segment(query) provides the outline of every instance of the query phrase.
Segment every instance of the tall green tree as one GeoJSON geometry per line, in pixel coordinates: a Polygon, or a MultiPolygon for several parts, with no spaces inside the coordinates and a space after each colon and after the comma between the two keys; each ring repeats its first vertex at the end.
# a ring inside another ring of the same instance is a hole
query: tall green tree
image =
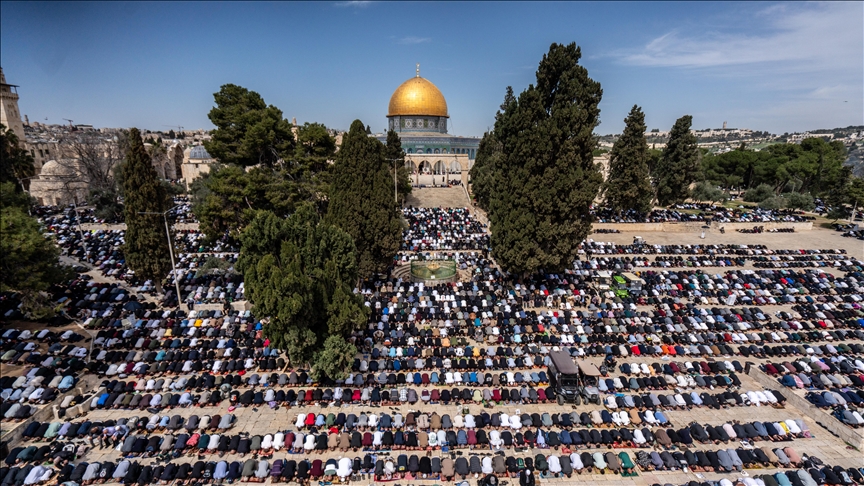
{"type": "Polygon", "coordinates": [[[394,199],[392,174],[389,164],[385,159],[386,147],[376,139],[367,135],[363,123],[359,120],[354,120],[348,133],[344,135],[342,144],[334,165],[327,219],[329,223],[341,228],[353,237],[357,248],[357,259],[360,276],[367,277],[387,271],[401,244],[401,213],[399,205],[394,199]]]}
{"type": "MultiPolygon", "coordinates": [[[[316,182],[315,178],[324,177],[328,174],[331,163],[334,159],[337,147],[335,138],[331,136],[328,130],[323,124],[307,122],[297,128],[297,140],[291,165],[288,169],[292,177],[299,181],[316,182]]],[[[326,184],[326,179],[320,182],[326,184]]]]}
{"type": "Polygon", "coordinates": [[[281,160],[288,160],[294,152],[295,138],[291,130],[291,123],[283,118],[282,111],[272,105],[266,105],[263,99],[258,93],[233,84],[226,84],[214,95],[216,106],[209,112],[208,117],[216,128],[211,133],[211,140],[203,142],[209,154],[221,162],[247,166],[259,165],[274,166],[281,160]]]}
{"type": "Polygon", "coordinates": [[[566,45],[552,44],[540,63],[536,75],[536,85],[531,85],[515,99],[505,99],[504,110],[497,114],[493,133],[495,144],[490,149],[491,155],[480,163],[490,182],[480,191],[488,201],[488,213],[491,224],[493,254],[499,264],[509,273],[531,274],[541,269],[555,271],[569,267],[576,258],[579,245],[589,232],[591,225],[590,207],[602,182],[602,176],[593,161],[593,150],[598,146],[593,132],[599,121],[599,103],[603,93],[600,84],[589,77],[586,69],[580,65],[581,51],[575,44],[566,45]]]}
{"type": "Polygon", "coordinates": [[[648,146],[645,137],[646,126],[644,120],[644,114],[639,106],[634,105],[629,114],[625,119],[625,127],[622,135],[614,144],[610,153],[609,170],[609,175],[604,185],[604,193],[606,205],[615,211],[634,210],[641,212],[649,212],[654,193],[650,180],[648,162],[648,146]]]}
{"type": "MultiPolygon", "coordinates": [[[[498,158],[502,155],[500,143],[496,141],[494,132],[485,132],[479,144],[474,163],[470,171],[471,181],[471,191],[478,205],[483,209],[488,211],[489,203],[491,195],[494,190],[492,186],[494,182],[493,178],[492,169],[496,164],[497,160],[492,160],[498,158]]],[[[508,88],[512,96],[512,88],[508,88]]]]}
{"type": "Polygon", "coordinates": [[[390,165],[396,164],[397,168],[397,191],[400,202],[402,201],[411,193],[412,189],[409,172],[405,166],[405,153],[402,148],[401,140],[397,132],[391,129],[387,133],[387,137],[385,145],[385,158],[390,165]]]}
{"type": "Polygon", "coordinates": [[[71,272],[59,265],[59,250],[53,241],[44,235],[37,220],[27,213],[32,199],[17,186],[15,182],[3,181],[0,185],[0,250],[3,256],[0,262],[0,291],[20,292],[24,312],[32,318],[47,317],[54,313],[48,300],[39,293],[49,289],[52,285],[61,283],[71,277],[71,272]]]}
{"type": "Polygon", "coordinates": [[[700,162],[700,154],[697,144],[697,140],[690,130],[692,123],[692,116],[686,115],[677,120],[671,130],[669,140],[664,150],[656,171],[655,180],[658,203],[662,206],[669,206],[683,202],[690,196],[689,186],[698,179],[701,167],[700,162]]]}
{"type": "Polygon", "coordinates": [[[352,331],[366,322],[367,312],[361,297],[353,293],[352,289],[358,277],[355,247],[350,235],[336,227],[321,221],[314,207],[304,202],[287,220],[268,211],[258,211],[241,236],[242,249],[236,267],[244,276],[247,295],[257,314],[270,316],[270,322],[265,328],[265,333],[277,347],[286,349],[293,364],[299,365],[314,363],[314,372],[336,379],[344,377],[354,358],[357,350],[347,341],[352,331]]]}
{"type": "Polygon", "coordinates": [[[0,183],[8,182],[12,183],[21,190],[29,187],[29,179],[36,175],[35,165],[32,156],[24,149],[19,146],[19,141],[13,130],[7,130],[5,126],[0,123],[0,183]]]}
{"type": "Polygon", "coordinates": [[[236,165],[217,164],[208,173],[194,181],[190,189],[192,194],[193,210],[200,222],[200,230],[211,240],[220,238],[227,233],[235,237],[249,224],[258,210],[273,211],[277,216],[286,217],[294,211],[297,204],[306,199],[307,194],[302,194],[297,188],[298,184],[287,176],[284,170],[267,167],[254,167],[248,170],[236,165]]]}
{"type": "Polygon", "coordinates": [[[170,200],[153,166],[138,129],[133,127],[129,132],[129,144],[123,172],[125,221],[127,225],[125,238],[124,253],[128,266],[140,278],[152,280],[161,292],[161,283],[171,269],[168,241],[165,231],[162,213],[170,208],[170,200]]]}

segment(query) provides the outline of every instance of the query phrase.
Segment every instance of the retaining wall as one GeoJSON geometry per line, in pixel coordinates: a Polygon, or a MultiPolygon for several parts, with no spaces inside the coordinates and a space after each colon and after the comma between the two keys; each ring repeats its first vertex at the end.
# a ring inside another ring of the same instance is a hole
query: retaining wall
{"type": "Polygon", "coordinates": [[[864,451],[864,432],[860,429],[854,429],[846,425],[828,413],[816,407],[804,398],[788,388],[782,387],[777,379],[770,376],[758,369],[757,364],[747,363],[747,374],[765,387],[780,390],[787,399],[789,404],[805,413],[821,426],[840,438],[860,451],[864,451]]]}
{"type": "Polygon", "coordinates": [[[702,222],[662,222],[658,223],[593,223],[592,228],[597,229],[614,229],[627,232],[663,232],[684,233],[688,232],[697,233],[704,231],[713,233],[719,231],[722,226],[727,232],[733,232],[739,229],[751,229],[755,226],[763,226],[766,231],[774,229],[793,229],[797,232],[812,230],[813,222],[778,222],[756,223],[727,223],[711,222],[710,224],[702,222]]]}

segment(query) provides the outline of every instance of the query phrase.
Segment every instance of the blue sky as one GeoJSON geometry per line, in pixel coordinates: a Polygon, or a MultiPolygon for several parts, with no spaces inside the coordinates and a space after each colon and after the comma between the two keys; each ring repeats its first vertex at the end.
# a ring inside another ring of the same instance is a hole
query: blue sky
{"type": "Polygon", "coordinates": [[[33,121],[63,123],[62,117],[97,126],[169,129],[164,125],[181,125],[187,128],[213,128],[206,116],[221,84],[234,83],[256,91],[291,117],[346,130],[357,117],[377,131],[384,130],[389,96],[400,83],[414,75],[414,63],[421,62],[421,75],[436,83],[448,100],[453,133],[480,136],[491,124],[508,84],[519,92],[533,82],[537,65],[552,42],[579,44],[590,76],[601,83],[604,91],[598,134],[617,133],[633,103],[643,107],[648,127],[668,130],[679,115],[692,114],[695,128],[718,127],[722,124],[781,133],[864,123],[864,3],[581,3],[457,2],[145,3],[1,2],[0,7],[0,60],[9,83],[20,85],[20,110],[33,121]]]}

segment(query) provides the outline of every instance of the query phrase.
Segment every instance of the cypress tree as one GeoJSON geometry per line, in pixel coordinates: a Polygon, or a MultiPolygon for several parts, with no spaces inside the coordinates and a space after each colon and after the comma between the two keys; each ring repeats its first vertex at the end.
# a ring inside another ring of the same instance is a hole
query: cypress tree
{"type": "Polygon", "coordinates": [[[253,304],[256,313],[271,317],[264,331],[277,347],[286,349],[292,363],[299,366],[314,362],[316,374],[338,379],[349,369],[356,352],[346,340],[354,329],[366,322],[367,312],[361,297],[351,291],[358,277],[355,249],[351,236],[337,227],[321,222],[312,203],[302,203],[290,218],[284,219],[269,211],[258,211],[250,224],[241,234],[241,251],[236,268],[243,273],[249,301],[253,304]]]}
{"type": "Polygon", "coordinates": [[[644,114],[639,106],[634,105],[625,121],[625,127],[621,137],[614,144],[610,154],[609,176],[604,186],[606,205],[617,212],[631,209],[644,213],[650,210],[654,192],[650,182],[648,163],[648,148],[644,133],[646,129],[644,114]]]}
{"type": "Polygon", "coordinates": [[[506,109],[495,118],[494,138],[500,146],[495,148],[491,164],[487,162],[483,170],[489,170],[488,212],[491,224],[493,255],[502,268],[509,272],[527,274],[540,270],[559,271],[570,266],[577,256],[578,246],[589,233],[591,225],[590,207],[602,182],[602,176],[594,164],[592,153],[597,144],[593,132],[599,121],[599,103],[603,93],[600,84],[590,78],[586,69],[578,64],[582,52],[574,43],[566,45],[553,44],[540,63],[536,73],[537,85],[531,85],[514,100],[505,100],[506,109]]]}
{"type": "MultiPolygon", "coordinates": [[[[492,169],[501,152],[500,144],[495,139],[494,132],[486,132],[480,141],[475,160],[470,172],[471,180],[471,192],[475,199],[479,207],[488,210],[490,195],[493,191],[492,184],[493,184],[492,169]]],[[[512,94],[512,88],[507,87],[511,90],[512,94]]]]}
{"type": "Polygon", "coordinates": [[[701,158],[696,137],[690,131],[693,116],[685,115],[678,119],[672,128],[669,141],[664,149],[656,170],[655,182],[658,202],[661,206],[669,206],[684,202],[690,195],[689,185],[696,181],[699,175],[701,158]]]}
{"type": "Polygon", "coordinates": [[[161,283],[171,269],[168,241],[164,229],[163,215],[159,214],[138,214],[142,212],[161,213],[169,208],[169,199],[164,187],[161,183],[144,146],[139,129],[133,128],[129,132],[129,143],[123,175],[125,220],[127,227],[125,238],[124,253],[128,266],[140,278],[153,280],[161,292],[161,283]]]}
{"type": "Polygon", "coordinates": [[[385,158],[385,146],[375,138],[367,136],[363,123],[356,119],[344,137],[334,165],[327,219],[329,223],[341,228],[353,237],[357,250],[357,259],[360,276],[366,277],[387,271],[401,244],[401,213],[398,203],[394,201],[392,172],[385,158]]]}

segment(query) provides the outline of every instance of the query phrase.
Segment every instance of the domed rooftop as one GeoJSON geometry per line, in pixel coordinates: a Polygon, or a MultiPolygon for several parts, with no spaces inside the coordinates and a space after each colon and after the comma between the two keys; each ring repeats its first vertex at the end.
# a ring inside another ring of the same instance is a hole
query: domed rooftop
{"type": "Polygon", "coordinates": [[[212,158],[203,146],[199,145],[192,148],[189,154],[189,159],[210,159],[212,158]]]}
{"type": "Polygon", "coordinates": [[[400,116],[404,115],[417,116],[428,116],[449,117],[446,100],[440,90],[430,81],[419,76],[419,70],[417,76],[404,82],[396,89],[391,97],[389,104],[388,116],[400,116]]]}
{"type": "Polygon", "coordinates": [[[77,175],[76,167],[78,163],[74,160],[66,160],[62,164],[56,160],[50,160],[43,165],[40,171],[40,176],[49,177],[68,177],[77,175]]]}

